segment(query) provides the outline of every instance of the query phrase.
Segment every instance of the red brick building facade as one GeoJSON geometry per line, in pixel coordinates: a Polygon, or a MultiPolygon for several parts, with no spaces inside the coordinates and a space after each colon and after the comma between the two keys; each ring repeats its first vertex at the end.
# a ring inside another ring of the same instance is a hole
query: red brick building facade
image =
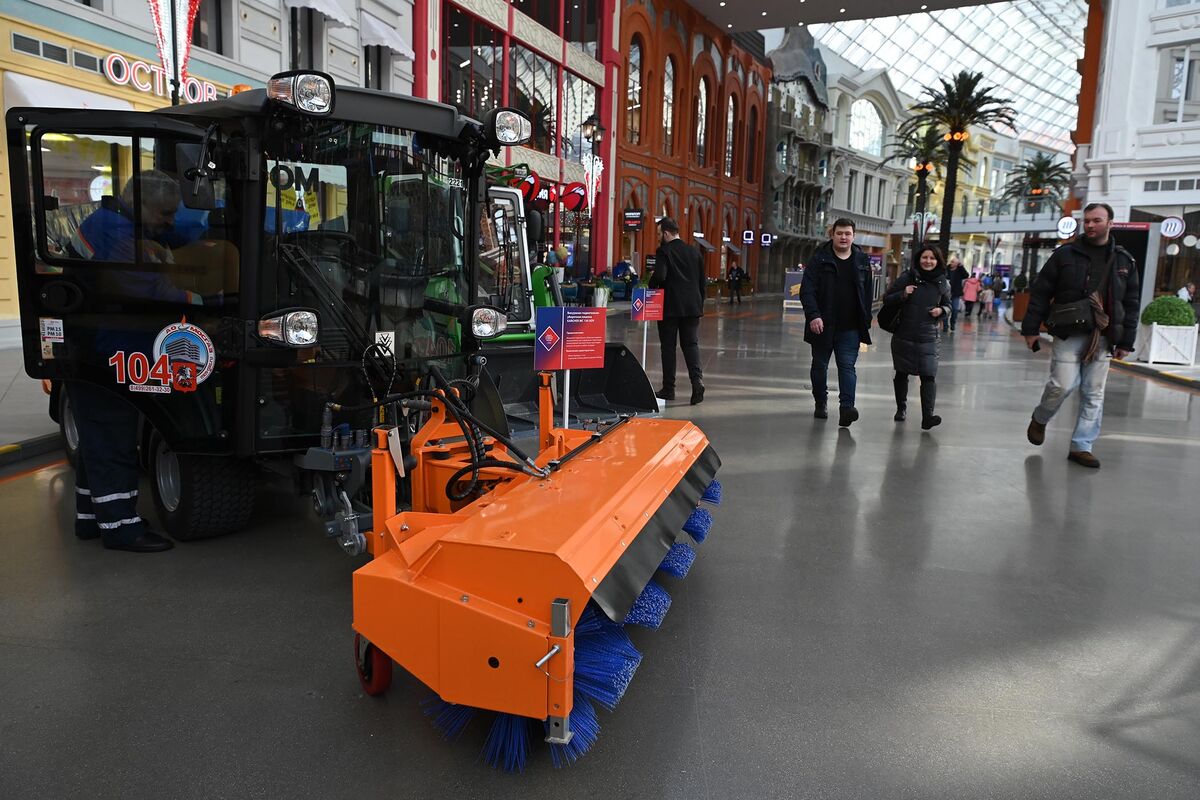
{"type": "Polygon", "coordinates": [[[658,235],[653,219],[666,214],[678,220],[685,241],[703,239],[707,275],[721,278],[733,263],[740,263],[756,281],[763,205],[764,140],[770,67],[681,0],[626,0],[621,11],[619,48],[626,61],[614,92],[618,112],[613,131],[618,143],[615,169],[616,215],[625,209],[644,209],[645,225],[639,234],[625,234],[615,225],[613,252],[628,258],[636,251],[638,264],[657,247],[658,235]],[[753,230],[757,243],[747,246],[742,243],[744,230],[753,230]]]}

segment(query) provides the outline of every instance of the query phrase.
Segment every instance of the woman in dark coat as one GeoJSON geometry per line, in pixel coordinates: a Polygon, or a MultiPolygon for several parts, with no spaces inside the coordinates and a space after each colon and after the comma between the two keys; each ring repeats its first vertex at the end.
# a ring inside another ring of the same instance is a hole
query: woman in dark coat
{"type": "Polygon", "coordinates": [[[937,247],[925,244],[917,250],[915,267],[900,275],[887,291],[883,299],[884,305],[901,305],[898,325],[893,335],[891,347],[895,371],[894,386],[897,405],[896,422],[906,419],[908,380],[910,375],[919,375],[921,383],[922,429],[928,430],[940,424],[942,419],[934,413],[938,359],[938,333],[941,319],[951,312],[951,289],[947,278],[945,261],[937,247]]]}

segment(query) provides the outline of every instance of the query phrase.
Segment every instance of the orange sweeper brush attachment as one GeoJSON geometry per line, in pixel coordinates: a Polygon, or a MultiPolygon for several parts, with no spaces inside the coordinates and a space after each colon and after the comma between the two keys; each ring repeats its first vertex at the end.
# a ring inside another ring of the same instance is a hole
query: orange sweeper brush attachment
{"type": "Polygon", "coordinates": [[[494,767],[523,770],[534,730],[549,743],[556,766],[573,761],[590,747],[598,733],[596,705],[612,710],[642,659],[623,628],[627,623],[658,627],[671,601],[655,575],[685,576],[696,552],[680,540],[684,531],[697,543],[706,537],[712,518],[698,503],[720,501],[720,486],[713,480],[720,462],[702,431],[689,421],[625,417],[598,432],[554,428],[550,375],[541,375],[539,454],[529,460],[492,436],[471,440],[456,412],[453,392],[432,400],[430,417],[409,446],[413,510],[396,513],[396,458],[386,429],[377,428],[372,468],[375,529],[367,537],[372,560],[353,574],[353,602],[360,679],[370,695],[387,690],[394,660],[436,693],[425,708],[443,734],[456,739],[481,710],[495,712],[484,755],[494,767]],[[463,498],[462,483],[471,475],[475,496],[463,498]],[[472,445],[489,456],[472,464],[472,445]]]}

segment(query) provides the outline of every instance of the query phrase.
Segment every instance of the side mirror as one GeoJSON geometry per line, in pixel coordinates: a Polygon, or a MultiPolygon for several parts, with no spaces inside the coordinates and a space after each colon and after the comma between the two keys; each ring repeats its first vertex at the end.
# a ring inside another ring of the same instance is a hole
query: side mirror
{"type": "Polygon", "coordinates": [[[542,242],[544,237],[544,220],[540,211],[533,209],[526,209],[526,227],[529,243],[532,245],[542,242]]]}

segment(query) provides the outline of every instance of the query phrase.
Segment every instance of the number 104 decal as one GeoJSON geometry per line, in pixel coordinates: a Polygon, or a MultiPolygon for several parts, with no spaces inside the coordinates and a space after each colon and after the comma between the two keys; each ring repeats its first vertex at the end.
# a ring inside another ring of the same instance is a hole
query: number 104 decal
{"type": "Polygon", "coordinates": [[[161,330],[156,338],[152,355],[139,352],[117,351],[107,362],[115,370],[116,383],[127,386],[131,392],[166,394],[176,391],[185,393],[192,392],[211,375],[214,367],[214,349],[210,338],[201,328],[187,323],[185,319],[161,330]]]}

